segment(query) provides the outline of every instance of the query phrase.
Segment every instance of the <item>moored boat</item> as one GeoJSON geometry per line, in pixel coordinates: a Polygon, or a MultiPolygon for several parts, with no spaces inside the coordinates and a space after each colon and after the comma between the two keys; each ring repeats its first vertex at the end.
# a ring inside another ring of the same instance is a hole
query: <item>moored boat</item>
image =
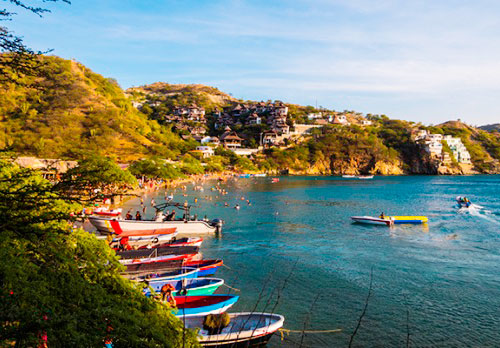
{"type": "Polygon", "coordinates": [[[276,331],[282,328],[284,323],[284,317],[278,314],[258,313],[229,313],[230,321],[229,325],[221,330],[219,334],[211,334],[203,328],[204,317],[200,316],[186,318],[184,322],[186,328],[193,329],[199,328],[199,341],[202,346],[207,347],[229,348],[250,347],[264,347],[276,331]]]}
{"type": "Polygon", "coordinates": [[[92,212],[93,214],[101,216],[109,216],[114,217],[118,216],[122,213],[122,209],[120,208],[109,210],[108,208],[100,207],[99,208],[95,208],[92,212]]]}
{"type": "Polygon", "coordinates": [[[186,260],[183,265],[187,267],[191,267],[198,268],[199,270],[199,276],[210,276],[215,274],[219,267],[223,266],[223,260],[218,260],[216,259],[212,260],[208,259],[210,260],[186,260]]]}
{"type": "MultiPolygon", "coordinates": [[[[199,247],[201,246],[203,242],[203,238],[199,237],[183,237],[185,238],[175,239],[175,237],[172,241],[165,243],[153,245],[151,246],[152,248],[173,247],[185,247],[190,246],[195,247],[199,247]]],[[[148,245],[144,245],[140,247],[138,248],[140,249],[144,249],[148,248],[148,245]]]]}
{"type": "Polygon", "coordinates": [[[391,226],[395,223],[394,222],[393,220],[387,218],[387,217],[383,218],[368,216],[352,216],[351,218],[354,222],[366,224],[383,225],[387,226],[391,226]]]}
{"type": "Polygon", "coordinates": [[[359,179],[373,179],[374,176],[372,175],[360,175],[356,177],[359,179]]]}
{"type": "Polygon", "coordinates": [[[173,314],[178,317],[205,316],[209,314],[219,314],[226,311],[238,301],[239,296],[233,295],[209,295],[205,296],[179,296],[175,298],[177,310],[173,314]]]}
{"type": "Polygon", "coordinates": [[[342,175],[342,178],[356,178],[356,175],[342,175]]]}
{"type": "Polygon", "coordinates": [[[182,267],[183,268],[171,269],[162,271],[150,272],[152,271],[147,272],[137,271],[139,272],[128,271],[122,275],[130,280],[141,281],[147,280],[150,281],[161,281],[174,280],[185,279],[198,278],[198,269],[194,268],[182,267]]]}
{"type": "Polygon", "coordinates": [[[123,264],[144,263],[159,262],[163,262],[167,261],[189,259],[193,257],[198,254],[199,248],[190,246],[188,247],[184,247],[172,248],[168,247],[164,248],[142,249],[138,250],[129,250],[116,252],[117,255],[121,257],[120,262],[123,264]]]}
{"type": "MultiPolygon", "coordinates": [[[[212,295],[218,288],[224,284],[224,280],[216,278],[184,278],[177,280],[153,280],[147,282],[148,286],[153,289],[156,293],[160,293],[162,287],[167,284],[171,285],[175,290],[171,293],[175,296],[193,296],[212,295]]],[[[147,296],[151,296],[151,290],[147,287],[143,292],[147,296]]]]}

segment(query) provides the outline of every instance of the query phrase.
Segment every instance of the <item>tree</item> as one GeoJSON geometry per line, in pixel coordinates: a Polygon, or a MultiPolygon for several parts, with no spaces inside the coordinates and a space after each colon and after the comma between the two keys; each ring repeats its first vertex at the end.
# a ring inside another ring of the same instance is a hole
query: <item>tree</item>
{"type": "Polygon", "coordinates": [[[84,199],[92,201],[103,195],[113,196],[114,195],[122,194],[128,189],[137,185],[137,181],[133,175],[127,170],[122,170],[112,159],[96,155],[92,155],[85,158],[78,163],[78,166],[69,170],[62,176],[61,180],[55,187],[67,197],[72,197],[80,200],[84,199]]]}
{"type": "MultiPolygon", "coordinates": [[[[44,52],[39,51],[35,51],[25,45],[22,38],[9,31],[6,26],[0,26],[0,53],[9,53],[7,54],[0,54],[0,82],[3,80],[11,81],[16,80],[20,74],[32,74],[37,73],[40,61],[36,58],[44,52]]],[[[51,11],[44,8],[32,6],[25,3],[20,0],[5,0],[14,6],[21,8],[41,17],[41,16],[46,13],[51,11]]],[[[10,21],[15,13],[7,10],[0,10],[0,21],[10,21]]],[[[44,2],[57,2],[58,0],[44,0],[44,2]]],[[[64,2],[69,3],[69,0],[60,0],[64,2]]]]}
{"type": "Polygon", "coordinates": [[[132,165],[128,168],[131,173],[136,176],[144,176],[148,178],[173,179],[181,177],[182,173],[177,170],[174,166],[158,158],[153,158],[149,159],[145,159],[137,161],[131,164],[132,165]]]}
{"type": "Polygon", "coordinates": [[[119,274],[123,269],[113,251],[106,244],[83,230],[71,228],[70,213],[82,207],[67,203],[52,190],[52,185],[32,170],[20,168],[4,160],[0,160],[0,260],[0,346],[38,346],[41,335],[47,335],[49,347],[101,347],[105,338],[111,338],[116,347],[179,347],[183,345],[187,347],[197,346],[195,334],[191,331],[183,331],[181,322],[172,315],[169,308],[142,295],[138,285],[127,280],[119,274]]]}

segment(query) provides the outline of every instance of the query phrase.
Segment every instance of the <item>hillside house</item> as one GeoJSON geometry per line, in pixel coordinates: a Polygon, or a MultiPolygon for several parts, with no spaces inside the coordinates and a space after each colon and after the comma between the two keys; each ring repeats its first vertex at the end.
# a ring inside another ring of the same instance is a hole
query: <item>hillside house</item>
{"type": "Polygon", "coordinates": [[[212,147],[208,146],[197,146],[195,151],[201,153],[203,159],[204,158],[208,158],[214,155],[214,151],[212,147]]]}
{"type": "Polygon", "coordinates": [[[232,131],[226,131],[220,138],[220,140],[223,146],[228,149],[232,149],[241,148],[243,139],[238,136],[236,132],[232,131]]]}
{"type": "Polygon", "coordinates": [[[450,135],[445,135],[443,138],[446,142],[450,148],[453,153],[453,155],[458,162],[460,163],[467,164],[471,164],[471,158],[470,154],[465,146],[462,142],[460,138],[453,137],[450,135]]]}
{"type": "Polygon", "coordinates": [[[280,144],[281,142],[281,138],[279,134],[275,131],[268,131],[270,132],[265,132],[262,137],[262,145],[270,147],[271,146],[276,146],[280,144]]]}
{"type": "Polygon", "coordinates": [[[256,113],[252,113],[248,118],[246,122],[249,125],[257,125],[261,124],[262,120],[260,116],[256,113]]]}
{"type": "Polygon", "coordinates": [[[309,113],[307,116],[308,120],[310,120],[321,119],[323,116],[322,112],[317,112],[319,113],[309,113]]]}
{"type": "Polygon", "coordinates": [[[335,116],[332,123],[335,124],[345,125],[349,125],[350,123],[348,121],[346,116],[344,115],[335,115],[335,116]]]}

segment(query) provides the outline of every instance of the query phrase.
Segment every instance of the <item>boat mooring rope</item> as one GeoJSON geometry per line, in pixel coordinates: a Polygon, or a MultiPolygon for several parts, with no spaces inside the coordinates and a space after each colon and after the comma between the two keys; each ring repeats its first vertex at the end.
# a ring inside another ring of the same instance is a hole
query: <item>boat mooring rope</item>
{"type": "Polygon", "coordinates": [[[232,268],[231,268],[225,264],[222,264],[222,266],[229,269],[230,270],[232,270],[232,268]]]}
{"type": "Polygon", "coordinates": [[[223,284],[223,286],[225,286],[231,289],[232,290],[239,292],[240,292],[240,289],[234,288],[226,284],[223,284]]]}
{"type": "Polygon", "coordinates": [[[281,337],[282,342],[283,341],[285,337],[284,334],[287,334],[287,336],[291,333],[301,333],[299,334],[305,333],[309,334],[326,333],[337,333],[342,331],[342,329],[321,330],[293,330],[281,328],[282,329],[279,329],[281,337]]]}

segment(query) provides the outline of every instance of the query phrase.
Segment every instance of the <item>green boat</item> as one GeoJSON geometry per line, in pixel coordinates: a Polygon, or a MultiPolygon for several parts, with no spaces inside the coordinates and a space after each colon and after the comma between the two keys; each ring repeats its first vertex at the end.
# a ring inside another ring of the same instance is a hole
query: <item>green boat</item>
{"type": "Polygon", "coordinates": [[[212,295],[220,286],[224,284],[224,280],[217,278],[191,278],[193,279],[169,280],[164,280],[144,282],[145,287],[143,293],[147,296],[151,296],[151,288],[155,293],[160,293],[162,287],[167,284],[171,285],[175,290],[171,293],[175,296],[197,296],[212,295]]]}

